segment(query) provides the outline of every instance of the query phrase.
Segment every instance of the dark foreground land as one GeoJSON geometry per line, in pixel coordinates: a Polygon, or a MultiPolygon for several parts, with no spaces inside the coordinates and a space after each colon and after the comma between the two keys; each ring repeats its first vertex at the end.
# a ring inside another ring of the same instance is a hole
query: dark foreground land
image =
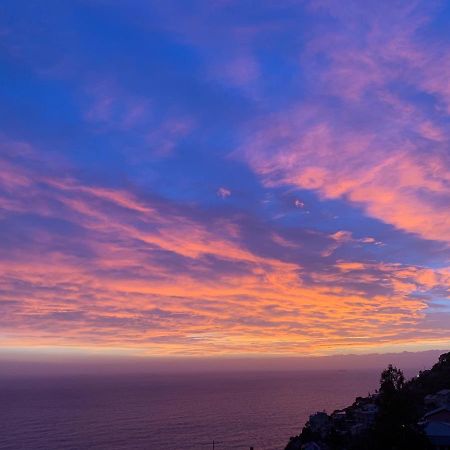
{"type": "Polygon", "coordinates": [[[402,371],[392,366],[383,371],[380,378],[380,387],[374,394],[367,397],[358,397],[352,405],[342,410],[334,411],[331,415],[321,412],[313,414],[299,435],[291,438],[285,450],[425,450],[429,449],[442,450],[450,450],[450,352],[440,355],[438,362],[431,369],[420,372],[416,377],[406,382],[402,371]]]}

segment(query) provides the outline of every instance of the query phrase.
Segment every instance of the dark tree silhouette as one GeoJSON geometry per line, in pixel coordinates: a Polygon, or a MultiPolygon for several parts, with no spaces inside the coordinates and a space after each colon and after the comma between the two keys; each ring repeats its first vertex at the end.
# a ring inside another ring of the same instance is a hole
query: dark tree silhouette
{"type": "Polygon", "coordinates": [[[380,378],[380,387],[379,391],[381,396],[389,396],[394,395],[402,390],[405,384],[405,378],[403,372],[399,369],[389,364],[388,368],[383,371],[380,378]]]}
{"type": "Polygon", "coordinates": [[[381,373],[379,393],[377,401],[379,408],[379,412],[372,434],[373,449],[420,450],[426,450],[429,446],[427,440],[417,425],[418,415],[417,410],[414,405],[409,387],[405,380],[403,372],[397,368],[390,365],[381,373]]]}

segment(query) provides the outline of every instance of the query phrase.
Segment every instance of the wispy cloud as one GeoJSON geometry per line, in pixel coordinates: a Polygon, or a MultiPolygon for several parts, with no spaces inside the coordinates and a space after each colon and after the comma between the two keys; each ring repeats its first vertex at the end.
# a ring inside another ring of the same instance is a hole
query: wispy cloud
{"type": "MultiPolygon", "coordinates": [[[[2,216],[8,220],[19,214],[35,217],[33,226],[25,225],[8,236],[11,243],[23,233],[28,233],[25,239],[5,249],[0,260],[2,291],[2,327],[5,345],[66,345],[134,348],[152,355],[175,354],[295,353],[328,353],[342,346],[368,349],[381,342],[404,342],[403,335],[416,328],[424,318],[428,291],[449,285],[448,272],[401,265],[383,265],[352,261],[337,261],[335,269],[327,267],[325,260],[316,267],[282,257],[288,248],[296,252],[298,247],[289,245],[289,237],[275,236],[272,241],[279,255],[272,257],[249,248],[243,239],[244,225],[230,222],[228,226],[222,219],[203,222],[196,213],[184,211],[176,205],[140,197],[129,191],[83,184],[72,177],[57,177],[29,170],[26,175],[21,167],[12,163],[8,166],[10,182],[0,199],[15,198],[14,206],[3,203],[2,216]],[[378,283],[383,288],[377,293],[369,291],[378,283]],[[416,297],[419,291],[426,296],[416,297]]],[[[349,232],[342,231],[322,237],[324,249],[333,241],[342,245],[355,240],[349,232]]],[[[435,339],[437,330],[420,339],[435,339]]]]}
{"type": "Polygon", "coordinates": [[[425,238],[446,241],[450,241],[450,227],[446,206],[449,202],[449,162],[447,148],[449,140],[447,122],[448,85],[440,81],[436,74],[446,72],[442,66],[445,43],[422,39],[422,29],[431,20],[429,8],[416,7],[410,2],[402,2],[394,9],[383,6],[365,15],[367,5],[354,2],[345,13],[332,3],[325,10],[336,22],[335,30],[322,32],[311,40],[301,56],[302,65],[311,80],[310,95],[299,103],[259,121],[248,134],[242,149],[252,167],[270,186],[288,184],[315,191],[324,199],[343,199],[363,208],[367,214],[403,230],[417,234],[425,238]],[[427,101],[417,100],[421,96],[429,96],[427,101]]]}

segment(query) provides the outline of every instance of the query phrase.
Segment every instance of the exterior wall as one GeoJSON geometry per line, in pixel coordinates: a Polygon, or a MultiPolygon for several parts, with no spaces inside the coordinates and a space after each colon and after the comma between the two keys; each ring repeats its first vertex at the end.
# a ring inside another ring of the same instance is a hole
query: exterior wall
{"type": "Polygon", "coordinates": [[[426,421],[429,422],[439,422],[450,423],[450,411],[439,411],[432,415],[426,417],[426,421]]]}

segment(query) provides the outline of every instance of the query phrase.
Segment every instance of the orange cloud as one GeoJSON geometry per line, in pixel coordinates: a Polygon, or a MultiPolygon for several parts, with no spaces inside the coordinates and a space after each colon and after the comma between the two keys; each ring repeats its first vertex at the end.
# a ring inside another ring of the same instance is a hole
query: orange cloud
{"type": "MultiPolygon", "coordinates": [[[[335,272],[316,272],[297,263],[263,255],[251,250],[242,242],[239,225],[223,220],[206,224],[173,208],[139,199],[130,192],[96,186],[85,186],[73,179],[55,179],[33,174],[28,185],[16,182],[14,196],[18,208],[5,211],[9,215],[21,211],[49,218],[68,220],[81,230],[82,238],[72,234],[62,238],[46,229],[35,229],[31,244],[25,249],[11,250],[0,259],[3,346],[65,346],[127,349],[149,355],[264,354],[322,354],[335,352],[342,348],[369,349],[381,344],[413,342],[411,335],[424,319],[427,302],[412,295],[449,284],[449,272],[401,265],[375,265],[354,261],[339,261],[335,272]],[[368,294],[363,286],[379,282],[385,292],[368,294]],[[29,198],[39,198],[41,203],[30,203],[29,198]],[[355,285],[346,285],[350,278],[355,285]]],[[[350,233],[342,230],[328,238],[342,245],[355,240],[350,233]]],[[[284,238],[274,235],[273,243],[284,249],[297,249],[284,238]]],[[[429,332],[419,340],[436,339],[438,330],[429,332]]]]}
{"type": "MultiPolygon", "coordinates": [[[[267,185],[291,184],[303,189],[316,190],[322,198],[329,199],[343,198],[357,206],[362,206],[367,214],[409,232],[415,233],[427,239],[450,241],[450,221],[445,207],[449,195],[448,186],[450,175],[443,155],[438,152],[418,153],[413,142],[404,142],[397,146],[396,142],[388,142],[376,136],[355,131],[334,130],[333,125],[322,122],[315,126],[306,125],[311,121],[311,113],[306,106],[289,112],[287,117],[280,116],[272,119],[251,137],[242,149],[252,167],[263,176],[267,185]]],[[[315,120],[324,121],[325,111],[320,119],[318,111],[315,120]]]]}

